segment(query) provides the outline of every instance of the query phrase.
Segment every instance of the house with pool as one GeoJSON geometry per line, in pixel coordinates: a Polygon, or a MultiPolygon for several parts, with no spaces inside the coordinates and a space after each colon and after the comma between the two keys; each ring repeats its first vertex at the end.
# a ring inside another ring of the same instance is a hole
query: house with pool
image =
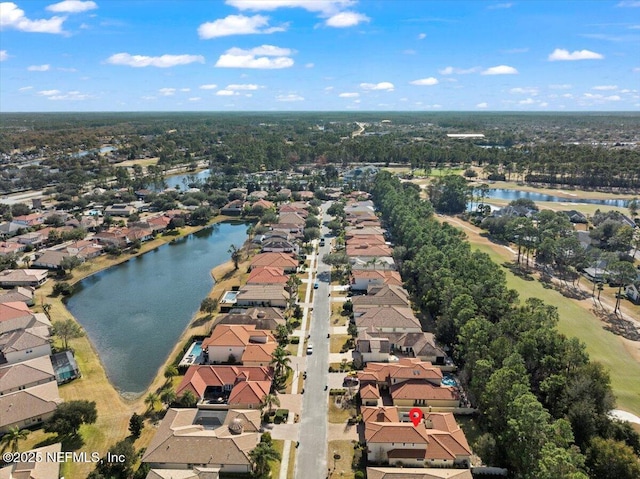
{"type": "Polygon", "coordinates": [[[256,329],[254,325],[224,325],[220,324],[215,327],[210,336],[203,341],[202,348],[205,354],[205,364],[242,364],[246,366],[261,366],[268,367],[273,353],[277,346],[275,338],[269,331],[256,329]]]}

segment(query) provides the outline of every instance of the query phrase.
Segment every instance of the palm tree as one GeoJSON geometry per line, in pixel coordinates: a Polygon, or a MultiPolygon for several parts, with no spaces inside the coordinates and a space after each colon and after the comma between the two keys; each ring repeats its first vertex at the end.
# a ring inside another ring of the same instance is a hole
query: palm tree
{"type": "Polygon", "coordinates": [[[19,449],[19,441],[27,438],[29,431],[27,430],[22,430],[16,426],[10,428],[0,440],[3,445],[2,450],[6,450],[7,446],[12,452],[17,452],[19,449]]]}
{"type": "Polygon", "coordinates": [[[239,269],[239,262],[241,258],[241,250],[236,246],[232,244],[229,248],[228,252],[231,256],[232,262],[233,260],[235,270],[239,269]]]}
{"type": "Polygon", "coordinates": [[[52,305],[49,303],[43,303],[42,306],[43,311],[49,320],[51,320],[50,313],[50,312],[52,305]]]}
{"type": "Polygon", "coordinates": [[[147,412],[150,412],[155,410],[160,402],[160,398],[158,394],[153,392],[150,392],[146,397],[144,401],[147,406],[147,412]]]}
{"type": "Polygon", "coordinates": [[[266,408],[267,408],[269,414],[270,413],[271,413],[273,409],[273,405],[279,407],[280,405],[280,401],[276,394],[269,393],[271,394],[266,394],[262,399],[261,406],[260,404],[261,409],[266,408]]]}
{"type": "Polygon", "coordinates": [[[166,377],[166,383],[170,383],[173,377],[177,376],[178,372],[177,368],[173,365],[170,365],[165,368],[164,375],[165,379],[166,377]]]}
{"type": "Polygon", "coordinates": [[[279,345],[272,354],[272,358],[270,365],[274,367],[274,378],[273,382],[275,391],[283,387],[291,367],[289,365],[291,361],[286,350],[279,345]]]}
{"type": "Polygon", "coordinates": [[[161,398],[162,402],[169,406],[175,402],[177,398],[177,396],[175,392],[172,388],[165,388],[167,389],[163,389],[160,395],[160,400],[161,398]]]}
{"type": "Polygon", "coordinates": [[[281,455],[273,448],[272,444],[265,442],[260,442],[253,450],[249,452],[249,457],[251,462],[253,475],[257,478],[262,478],[267,477],[269,470],[269,461],[277,461],[281,459],[281,455]]]}

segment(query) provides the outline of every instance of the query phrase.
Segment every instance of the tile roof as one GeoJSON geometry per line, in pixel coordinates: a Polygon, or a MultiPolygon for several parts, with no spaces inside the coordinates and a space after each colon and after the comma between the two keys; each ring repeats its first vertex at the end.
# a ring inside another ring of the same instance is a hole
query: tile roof
{"type": "Polygon", "coordinates": [[[49,356],[44,356],[0,368],[0,393],[38,382],[44,381],[55,380],[55,373],[49,356]]]}
{"type": "Polygon", "coordinates": [[[54,411],[59,403],[63,401],[59,397],[57,384],[54,380],[46,383],[0,396],[0,428],[20,422],[30,418],[46,415],[54,411]]]}
{"type": "Polygon", "coordinates": [[[209,346],[247,346],[253,341],[259,341],[275,343],[275,339],[272,334],[267,331],[261,330],[256,330],[255,325],[238,325],[220,324],[215,327],[210,336],[203,341],[202,348],[205,349],[209,346]]]}
{"type": "Polygon", "coordinates": [[[181,395],[188,390],[192,392],[198,397],[202,397],[207,387],[212,386],[222,387],[225,385],[234,385],[237,381],[239,376],[243,376],[246,381],[270,381],[272,376],[270,368],[254,366],[201,365],[194,365],[189,367],[179,386],[176,389],[176,395],[181,395]]]}
{"type": "Polygon", "coordinates": [[[473,479],[470,469],[456,469],[434,468],[402,468],[380,467],[367,467],[367,478],[370,479],[473,479]]]}
{"type": "Polygon", "coordinates": [[[409,307],[391,306],[381,306],[379,307],[371,307],[363,309],[364,314],[355,317],[356,324],[358,328],[385,328],[408,329],[416,329],[421,330],[421,326],[420,322],[409,307]]]}
{"type": "Polygon", "coordinates": [[[267,266],[285,268],[297,268],[298,262],[292,255],[285,253],[269,252],[271,253],[262,253],[255,256],[251,263],[251,269],[261,266],[267,266]]]}
{"type": "Polygon", "coordinates": [[[252,269],[247,279],[246,284],[285,284],[288,280],[288,276],[284,274],[283,269],[278,267],[257,267],[252,269]]]}
{"type": "Polygon", "coordinates": [[[393,400],[403,399],[416,400],[457,400],[459,397],[457,392],[453,387],[443,386],[434,386],[433,384],[420,380],[415,380],[411,379],[400,383],[391,385],[389,391],[393,400]]]}
{"type": "Polygon", "coordinates": [[[351,299],[355,309],[359,306],[366,306],[370,305],[381,306],[409,306],[409,296],[407,291],[403,288],[399,286],[389,285],[383,285],[370,287],[367,295],[361,296],[356,296],[351,299]]]}

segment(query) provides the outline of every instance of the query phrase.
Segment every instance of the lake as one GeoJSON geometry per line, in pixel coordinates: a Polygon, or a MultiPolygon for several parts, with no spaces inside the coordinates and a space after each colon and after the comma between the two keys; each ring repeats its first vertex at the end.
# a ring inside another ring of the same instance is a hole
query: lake
{"type": "Polygon", "coordinates": [[[210,175],[210,170],[206,169],[197,173],[182,174],[170,176],[165,179],[165,182],[168,188],[176,188],[177,185],[181,191],[189,189],[189,183],[201,181],[204,182],[210,175]]]}
{"type": "Polygon", "coordinates": [[[242,245],[247,237],[247,223],[226,223],[217,224],[108,269],[90,276],[79,283],[75,293],[66,301],[66,306],[84,328],[97,351],[110,380],[121,393],[141,393],[146,389],[198,309],[201,301],[209,292],[213,284],[210,272],[212,268],[229,260],[228,248],[231,244],[242,245]]]}
{"type": "Polygon", "coordinates": [[[608,206],[626,207],[630,199],[585,199],[578,196],[569,198],[551,195],[543,193],[525,191],[513,189],[489,189],[487,198],[492,199],[501,199],[510,201],[522,198],[530,199],[535,202],[541,201],[552,202],[571,203],[594,204],[608,206]]]}

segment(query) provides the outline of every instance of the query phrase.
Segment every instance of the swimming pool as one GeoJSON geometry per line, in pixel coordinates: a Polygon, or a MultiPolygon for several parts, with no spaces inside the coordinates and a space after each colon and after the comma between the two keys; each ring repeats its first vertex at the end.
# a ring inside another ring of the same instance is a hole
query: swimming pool
{"type": "Polygon", "coordinates": [[[240,291],[228,291],[226,292],[225,292],[222,298],[222,303],[234,303],[236,302],[236,298],[239,292],[240,291]]]}
{"type": "Polygon", "coordinates": [[[201,360],[202,350],[202,341],[197,341],[192,344],[184,355],[179,364],[179,366],[189,366],[193,364],[200,364],[201,360]]]}
{"type": "Polygon", "coordinates": [[[447,375],[444,376],[441,382],[442,385],[445,386],[457,386],[457,382],[455,378],[452,376],[447,374],[447,375]]]}

